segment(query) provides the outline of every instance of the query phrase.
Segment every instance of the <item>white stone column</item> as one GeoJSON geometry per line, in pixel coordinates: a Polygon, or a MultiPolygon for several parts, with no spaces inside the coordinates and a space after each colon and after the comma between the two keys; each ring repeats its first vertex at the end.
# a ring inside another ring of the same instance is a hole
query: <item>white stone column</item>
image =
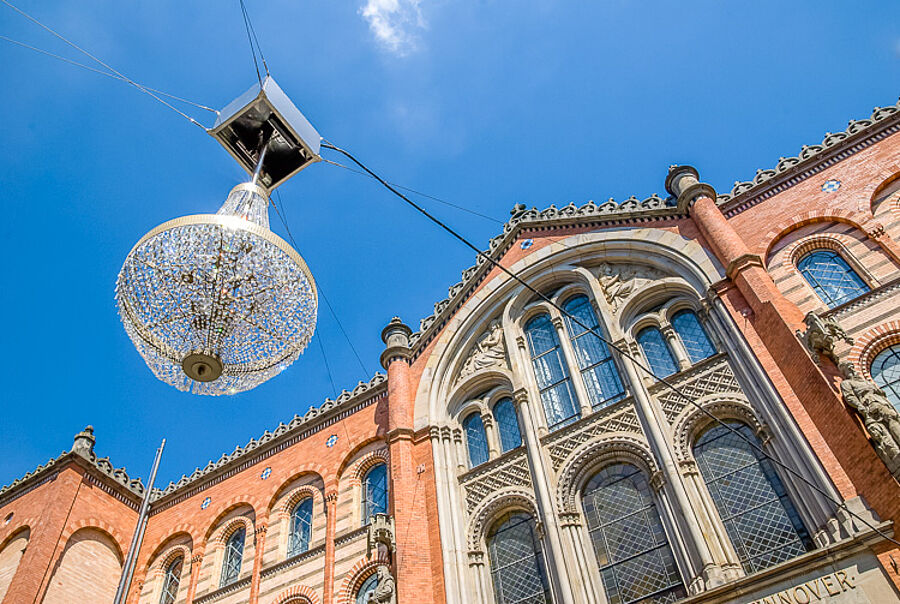
{"type": "Polygon", "coordinates": [[[689,368],[692,364],[674,328],[668,323],[664,323],[660,325],[660,331],[665,338],[668,345],[675,357],[679,366],[679,370],[684,370],[689,368]]]}
{"type": "Polygon", "coordinates": [[[579,366],[575,352],[571,342],[564,328],[564,322],[560,316],[552,316],[552,323],[556,329],[561,349],[563,353],[571,383],[577,398],[576,404],[580,407],[580,416],[585,417],[591,414],[592,411],[590,399],[580,374],[579,366]]]}
{"type": "Polygon", "coordinates": [[[489,588],[487,579],[487,571],[485,567],[484,554],[482,551],[470,551],[468,554],[470,575],[473,579],[474,587],[474,598],[473,602],[485,603],[489,602],[488,595],[489,588]]]}
{"type": "Polygon", "coordinates": [[[485,430],[486,439],[489,451],[489,459],[496,459],[500,454],[501,449],[500,444],[499,437],[493,415],[489,411],[481,413],[482,422],[485,430]]]}
{"type": "Polygon", "coordinates": [[[435,475],[437,495],[436,499],[439,521],[439,532],[444,553],[442,559],[445,587],[445,594],[448,604],[453,604],[463,601],[460,597],[461,586],[455,562],[455,556],[451,555],[458,547],[452,527],[456,521],[450,501],[449,494],[450,486],[447,479],[453,475],[451,464],[447,463],[445,452],[440,437],[440,428],[432,426],[429,433],[431,441],[435,467],[435,475]]]}
{"type": "Polygon", "coordinates": [[[588,556],[583,537],[583,531],[586,530],[580,513],[576,512],[560,513],[560,524],[563,532],[574,555],[574,562],[580,578],[580,599],[587,604],[605,604],[605,598],[597,597],[602,591],[602,585],[598,576],[595,582],[595,568],[588,556]]]}

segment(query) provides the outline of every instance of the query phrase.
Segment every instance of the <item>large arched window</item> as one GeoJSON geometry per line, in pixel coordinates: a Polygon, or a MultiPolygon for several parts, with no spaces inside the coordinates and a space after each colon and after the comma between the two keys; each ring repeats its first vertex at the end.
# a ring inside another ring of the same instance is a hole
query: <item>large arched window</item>
{"type": "Polygon", "coordinates": [[[581,414],[573,390],[568,368],[554,327],[548,314],[541,314],[529,321],[525,329],[528,339],[534,369],[548,426],[552,429],[557,428],[577,420],[581,414]]]}
{"type": "Polygon", "coordinates": [[[357,591],[355,602],[358,604],[368,604],[369,596],[374,593],[378,585],[378,575],[376,573],[369,576],[362,584],[357,591]]]}
{"type": "Polygon", "coordinates": [[[183,557],[179,556],[166,567],[163,580],[162,591],[160,599],[160,604],[174,604],[178,592],[183,565],[183,557]]]}
{"type": "Polygon", "coordinates": [[[770,461],[750,445],[761,446],[759,440],[747,425],[736,422],[727,422],[738,434],[721,425],[711,428],[699,438],[693,448],[694,457],[734,547],[746,572],[753,573],[800,555],[812,548],[811,540],[770,461]]]}
{"type": "Polygon", "coordinates": [[[514,449],[522,445],[522,438],[516,410],[513,401],[509,398],[504,398],[495,404],[492,411],[498,428],[503,453],[504,452],[514,449]]]}
{"type": "Polygon", "coordinates": [[[380,513],[387,514],[388,505],[387,466],[383,463],[379,463],[370,469],[365,475],[362,482],[362,523],[366,525],[373,516],[380,513]]]}
{"type": "Polygon", "coordinates": [[[873,379],[878,386],[883,389],[888,398],[895,408],[900,409],[900,344],[896,344],[883,350],[877,354],[872,363],[870,368],[870,372],[873,379]]]}
{"type": "Polygon", "coordinates": [[[687,595],[679,574],[645,475],[635,467],[625,464],[615,464],[606,467],[589,481],[583,494],[583,506],[587,522],[608,602],[625,604],[633,602],[650,603],[672,602],[687,595]]]}
{"type": "Polygon", "coordinates": [[[479,413],[476,412],[471,414],[464,420],[463,425],[465,431],[470,467],[474,467],[488,461],[489,457],[489,450],[482,419],[479,413]]]}
{"type": "Polygon", "coordinates": [[[568,330],[585,385],[593,408],[603,407],[624,398],[625,392],[618,371],[607,344],[588,330],[593,329],[599,333],[601,329],[587,296],[580,295],[572,298],[565,303],[564,308],[568,314],[574,316],[578,321],[589,329],[580,326],[567,316],[568,330]]]}
{"type": "Polygon", "coordinates": [[[685,309],[677,312],[671,317],[671,324],[679,336],[691,362],[696,363],[714,355],[716,351],[696,315],[692,310],[685,309]]]}
{"type": "Polygon", "coordinates": [[[833,250],[819,249],[806,254],[798,261],[797,266],[800,272],[819,297],[829,308],[833,308],[869,291],[869,287],[839,254],[833,250]]]}
{"type": "Polygon", "coordinates": [[[220,582],[220,586],[224,586],[232,583],[237,580],[241,570],[242,561],[245,537],[245,528],[241,527],[233,532],[229,537],[226,543],[220,582]]]}
{"type": "Polygon", "coordinates": [[[651,326],[642,329],[637,335],[637,340],[650,367],[654,374],[660,377],[665,377],[673,374],[678,371],[678,366],[660,330],[657,327],[651,326]]]}
{"type": "Polygon", "coordinates": [[[291,514],[288,553],[288,558],[308,551],[311,536],[311,531],[313,504],[313,498],[307,497],[298,503],[293,509],[291,514]]]}
{"type": "Polygon", "coordinates": [[[544,560],[540,543],[535,531],[535,523],[531,514],[516,512],[505,515],[496,522],[488,535],[487,541],[490,566],[496,604],[515,604],[519,603],[538,604],[551,602],[544,560]]]}

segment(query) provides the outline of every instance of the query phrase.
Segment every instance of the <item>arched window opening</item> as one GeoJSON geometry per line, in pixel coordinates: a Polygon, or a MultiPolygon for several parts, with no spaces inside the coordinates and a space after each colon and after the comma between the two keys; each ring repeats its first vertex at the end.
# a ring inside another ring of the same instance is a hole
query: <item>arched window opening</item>
{"type": "Polygon", "coordinates": [[[539,604],[551,602],[549,587],[541,546],[535,530],[535,523],[532,515],[522,512],[509,513],[497,521],[488,535],[487,542],[491,573],[495,596],[496,604],[516,604],[520,603],[539,604]]]}
{"type": "Polygon", "coordinates": [[[488,461],[489,457],[489,450],[485,431],[480,414],[476,412],[471,414],[464,420],[463,425],[465,431],[470,467],[475,467],[488,461]]]}
{"type": "Polygon", "coordinates": [[[803,256],[797,264],[798,269],[822,301],[830,308],[836,307],[869,291],[869,288],[861,278],[836,251],[825,249],[819,249],[811,252],[803,256]]]}
{"type": "Polygon", "coordinates": [[[504,398],[494,405],[493,410],[493,415],[497,424],[501,443],[502,451],[506,452],[516,448],[522,445],[522,438],[516,410],[513,401],[509,398],[504,398]]]}
{"type": "Polygon", "coordinates": [[[871,363],[870,372],[873,379],[878,386],[883,389],[887,397],[894,407],[900,410],[900,344],[895,344],[879,352],[871,363]]]}
{"type": "Polygon", "coordinates": [[[388,501],[387,469],[385,464],[381,463],[368,470],[362,482],[362,523],[367,524],[371,518],[377,514],[387,514],[388,501]]]}
{"type": "Polygon", "coordinates": [[[378,575],[375,573],[368,577],[359,588],[355,600],[356,604],[368,604],[369,596],[374,593],[378,585],[378,575]]]}
{"type": "Polygon", "coordinates": [[[693,448],[694,456],[707,487],[746,573],[753,573],[803,554],[812,548],[812,542],[771,462],[749,444],[760,446],[759,440],[747,425],[737,422],[727,422],[738,434],[721,425],[711,428],[699,438],[693,448]]]}
{"type": "Polygon", "coordinates": [[[665,341],[664,337],[659,329],[653,326],[642,329],[637,335],[637,340],[650,367],[654,374],[660,377],[665,377],[673,374],[678,371],[678,366],[673,355],[665,341]]]}
{"type": "Polygon", "coordinates": [[[529,344],[534,370],[549,429],[555,429],[576,421],[580,416],[580,409],[576,402],[568,369],[555,329],[548,314],[541,314],[529,321],[525,329],[529,344]]]}
{"type": "MultiPolygon", "coordinates": [[[[606,406],[624,398],[625,392],[617,367],[607,344],[594,334],[579,325],[567,316],[568,331],[591,403],[594,409],[606,406]]],[[[602,333],[597,317],[586,295],[578,295],[565,302],[564,309],[586,327],[602,333]]]]}
{"type": "Polygon", "coordinates": [[[677,312],[672,316],[671,323],[676,332],[679,336],[691,362],[696,363],[714,355],[716,351],[696,315],[693,311],[685,309],[677,312]]]}
{"type": "Polygon", "coordinates": [[[625,464],[615,464],[606,467],[589,481],[583,494],[583,505],[588,527],[608,601],[623,604],[638,602],[649,604],[672,602],[688,595],[678,571],[645,475],[635,467],[625,464]]]}
{"type": "Polygon", "coordinates": [[[224,586],[232,583],[237,580],[241,570],[242,561],[245,537],[245,528],[241,527],[233,532],[229,537],[226,543],[221,576],[220,586],[224,586]]]}
{"type": "Polygon", "coordinates": [[[307,497],[298,503],[293,509],[291,515],[288,553],[288,557],[290,557],[306,552],[309,548],[311,538],[313,501],[311,497],[307,497]]]}
{"type": "Polygon", "coordinates": [[[183,557],[179,556],[166,567],[163,582],[160,604],[174,604],[178,592],[183,565],[183,557]]]}

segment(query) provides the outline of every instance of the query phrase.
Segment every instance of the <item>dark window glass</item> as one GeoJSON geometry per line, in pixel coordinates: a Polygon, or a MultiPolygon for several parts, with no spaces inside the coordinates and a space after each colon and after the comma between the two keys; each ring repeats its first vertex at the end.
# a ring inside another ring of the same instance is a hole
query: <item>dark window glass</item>
{"type": "Polygon", "coordinates": [[[493,408],[493,414],[499,431],[502,449],[505,452],[521,446],[522,442],[522,438],[516,410],[513,402],[510,398],[506,398],[499,401],[493,408]]]}
{"type": "Polygon", "coordinates": [[[289,557],[297,555],[308,550],[311,537],[311,527],[313,506],[313,502],[312,498],[305,498],[295,506],[291,514],[290,533],[288,553],[289,557]]]}
{"type": "Polygon", "coordinates": [[[542,604],[551,602],[549,587],[540,542],[535,532],[534,518],[529,514],[518,512],[506,515],[497,521],[487,537],[488,553],[496,604],[542,604]]]}
{"type": "Polygon", "coordinates": [[[388,506],[387,495],[388,497],[387,474],[387,469],[385,464],[378,464],[369,470],[364,477],[362,484],[362,520],[363,524],[367,524],[370,518],[376,514],[381,513],[386,514],[388,506]]]}
{"type": "Polygon", "coordinates": [[[378,584],[378,578],[377,574],[373,574],[364,581],[357,592],[355,603],[358,604],[368,604],[369,595],[373,594],[378,584]]]}
{"type": "Polygon", "coordinates": [[[871,376],[877,385],[882,388],[890,401],[900,411],[900,344],[896,344],[878,353],[872,363],[870,369],[871,376]]]}
{"type": "MultiPolygon", "coordinates": [[[[811,540],[770,461],[739,436],[723,426],[716,426],[704,433],[694,446],[693,450],[698,466],[734,547],[747,573],[753,573],[800,555],[813,548],[811,540]]],[[[759,440],[747,425],[729,421],[729,426],[736,430],[746,440],[759,446],[759,440]]]]}
{"type": "Polygon", "coordinates": [[[817,250],[804,255],[798,263],[798,269],[816,293],[829,308],[833,308],[869,291],[869,287],[837,252],[830,250],[817,250]]]}
{"type": "MultiPolygon", "coordinates": [[[[615,402],[625,397],[625,391],[616,366],[607,344],[590,331],[585,329],[567,317],[568,329],[579,367],[593,408],[599,408],[615,402]]],[[[563,308],[584,325],[598,332],[601,330],[595,313],[586,296],[582,295],[571,298],[566,303],[563,308]]]]}
{"type": "Polygon", "coordinates": [[[692,363],[696,363],[714,355],[716,351],[694,312],[690,310],[682,310],[673,315],[671,323],[681,340],[692,363]]]}
{"type": "Polygon", "coordinates": [[[554,327],[548,314],[542,314],[529,321],[525,328],[531,352],[533,366],[540,391],[542,403],[548,424],[551,429],[558,428],[577,420],[581,414],[572,386],[568,368],[554,327]]]}
{"type": "Polygon", "coordinates": [[[651,370],[659,377],[665,377],[673,374],[677,372],[678,366],[659,329],[655,327],[646,327],[639,332],[637,336],[637,340],[641,347],[651,370]]]}
{"type": "Polygon", "coordinates": [[[241,527],[233,532],[229,537],[226,543],[221,576],[220,585],[224,586],[236,581],[240,573],[245,539],[245,528],[241,527]]]}
{"type": "Polygon", "coordinates": [[[625,464],[614,464],[605,468],[590,480],[583,495],[584,510],[608,602],[618,604],[638,602],[649,604],[668,603],[687,596],[645,476],[638,468],[625,464]]]}
{"type": "Polygon", "coordinates": [[[484,427],[481,416],[477,413],[473,413],[464,420],[463,425],[465,432],[469,458],[470,467],[474,467],[488,461],[489,457],[489,451],[484,427]]]}
{"type": "Polygon", "coordinates": [[[183,557],[180,556],[169,564],[165,571],[163,582],[160,604],[174,604],[178,592],[183,565],[183,557]]]}

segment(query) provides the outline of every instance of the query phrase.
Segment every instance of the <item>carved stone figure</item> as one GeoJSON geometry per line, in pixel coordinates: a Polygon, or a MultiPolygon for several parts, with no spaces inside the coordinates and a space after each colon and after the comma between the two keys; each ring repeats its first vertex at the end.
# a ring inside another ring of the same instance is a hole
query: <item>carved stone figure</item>
{"type": "Polygon", "coordinates": [[[371,604],[396,604],[396,594],[395,581],[386,565],[379,565],[377,571],[378,583],[374,591],[369,594],[367,602],[371,604]]]}
{"type": "Polygon", "coordinates": [[[650,280],[663,277],[662,273],[651,268],[624,264],[613,265],[609,264],[602,264],[599,270],[598,279],[607,302],[615,312],[621,305],[635,290],[638,285],[638,280],[650,280]]]}
{"type": "Polygon", "coordinates": [[[840,367],[845,378],[841,383],[840,388],[845,403],[855,409],[862,419],[865,426],[871,436],[877,450],[895,475],[900,468],[900,415],[887,398],[884,392],[873,382],[860,376],[852,363],[844,362],[840,367]]]}
{"type": "Polygon", "coordinates": [[[507,367],[506,352],[502,328],[499,321],[493,321],[486,332],[480,337],[471,350],[465,361],[459,377],[460,380],[480,370],[495,367],[507,367]]]}
{"type": "Polygon", "coordinates": [[[814,312],[809,312],[803,320],[808,329],[804,332],[797,331],[797,335],[806,345],[809,350],[813,352],[812,359],[819,365],[819,354],[827,357],[837,364],[838,360],[834,352],[835,345],[839,339],[852,346],[854,341],[846,333],[834,318],[830,317],[823,319],[814,312]]]}

